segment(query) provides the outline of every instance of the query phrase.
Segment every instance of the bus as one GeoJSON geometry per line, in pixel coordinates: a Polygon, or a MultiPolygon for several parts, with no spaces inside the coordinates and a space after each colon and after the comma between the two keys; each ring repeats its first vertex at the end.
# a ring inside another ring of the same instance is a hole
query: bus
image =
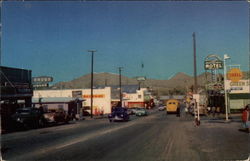
{"type": "Polygon", "coordinates": [[[175,99],[169,99],[171,100],[167,100],[166,103],[166,112],[169,113],[178,113],[179,111],[179,101],[175,99]]]}

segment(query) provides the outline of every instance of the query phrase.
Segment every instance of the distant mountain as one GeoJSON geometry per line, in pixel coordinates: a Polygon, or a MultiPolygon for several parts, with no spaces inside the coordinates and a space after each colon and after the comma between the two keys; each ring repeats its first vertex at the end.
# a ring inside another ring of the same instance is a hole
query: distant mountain
{"type": "MultiPolygon", "coordinates": [[[[155,91],[159,94],[167,94],[171,91],[178,91],[182,93],[183,93],[188,90],[190,90],[191,87],[194,83],[194,78],[182,72],[176,73],[173,77],[168,80],[164,80],[148,79],[146,81],[142,82],[141,87],[149,87],[155,91]]],[[[91,86],[91,74],[88,74],[67,82],[60,82],[55,84],[50,88],[57,89],[67,89],[86,88],[90,88],[91,86]]],[[[119,84],[119,76],[118,74],[108,73],[94,73],[94,82],[93,80],[94,87],[105,86],[118,86],[119,84]]],[[[206,80],[211,81],[212,77],[211,73],[203,73],[197,76],[197,81],[199,86],[204,86],[206,82],[206,80]]],[[[122,76],[122,85],[138,85],[138,81],[134,78],[130,78],[125,76],[122,76]]],[[[244,72],[244,77],[245,77],[249,76],[249,72],[244,72]]],[[[219,75],[220,79],[224,76],[220,75],[219,75]]]]}
{"type": "MultiPolygon", "coordinates": [[[[71,88],[75,89],[76,88],[90,88],[91,86],[91,74],[87,74],[87,75],[82,76],[71,81],[65,82],[61,82],[54,84],[52,88],[60,89],[61,88],[67,88],[65,89],[71,88]]],[[[94,86],[110,86],[119,85],[119,76],[118,74],[108,73],[94,73],[94,78],[93,82],[94,86]]],[[[122,84],[127,85],[133,85],[137,84],[137,80],[132,78],[124,77],[126,76],[121,76],[122,82],[122,84]]]]}

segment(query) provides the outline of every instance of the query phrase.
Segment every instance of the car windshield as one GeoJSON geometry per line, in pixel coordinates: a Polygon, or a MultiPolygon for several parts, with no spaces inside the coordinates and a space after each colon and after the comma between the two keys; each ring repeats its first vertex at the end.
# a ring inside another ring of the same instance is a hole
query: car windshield
{"type": "Polygon", "coordinates": [[[19,109],[18,108],[17,113],[24,113],[22,114],[26,113],[30,113],[31,109],[19,109]]]}
{"type": "Polygon", "coordinates": [[[113,110],[116,112],[121,112],[125,111],[125,108],[119,107],[117,107],[113,110]]]}

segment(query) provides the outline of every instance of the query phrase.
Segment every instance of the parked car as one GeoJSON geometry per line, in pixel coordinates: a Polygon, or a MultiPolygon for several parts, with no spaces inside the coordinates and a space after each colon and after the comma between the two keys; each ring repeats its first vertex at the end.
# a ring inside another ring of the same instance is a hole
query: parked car
{"type": "Polygon", "coordinates": [[[19,126],[26,128],[35,128],[44,126],[45,120],[42,111],[36,108],[28,107],[24,107],[26,108],[20,108],[16,110],[16,113],[11,116],[14,121],[18,127],[19,126]]]}
{"type": "Polygon", "coordinates": [[[147,110],[144,108],[139,108],[135,111],[135,115],[138,116],[147,116],[148,114],[147,110]]]}
{"type": "Polygon", "coordinates": [[[109,120],[110,122],[115,121],[128,121],[129,119],[129,114],[127,113],[127,109],[122,107],[115,107],[112,112],[112,113],[108,115],[109,120]]]}
{"type": "Polygon", "coordinates": [[[159,106],[158,109],[158,111],[164,111],[166,108],[166,106],[159,106]]]}
{"type": "Polygon", "coordinates": [[[127,114],[132,115],[134,114],[132,109],[131,108],[127,108],[127,114]]]}
{"type": "Polygon", "coordinates": [[[60,109],[56,110],[49,110],[48,112],[44,113],[44,117],[46,121],[46,123],[61,123],[59,122],[67,123],[69,122],[71,118],[70,117],[63,109],[60,109]]]}
{"type": "Polygon", "coordinates": [[[90,116],[91,114],[91,107],[89,106],[85,106],[84,105],[83,109],[82,113],[83,111],[83,116],[90,116]]]}
{"type": "Polygon", "coordinates": [[[139,110],[139,107],[138,107],[131,107],[130,110],[131,110],[131,114],[135,114],[138,108],[139,110]]]}

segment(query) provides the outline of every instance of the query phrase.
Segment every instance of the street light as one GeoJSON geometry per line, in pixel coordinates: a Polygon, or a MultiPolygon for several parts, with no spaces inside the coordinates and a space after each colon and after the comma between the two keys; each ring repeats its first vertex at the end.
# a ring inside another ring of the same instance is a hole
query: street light
{"type": "Polygon", "coordinates": [[[94,52],[96,52],[96,50],[89,50],[87,51],[91,53],[91,118],[93,118],[93,70],[94,56],[94,52]]]}
{"type": "Polygon", "coordinates": [[[224,91],[225,103],[225,107],[226,121],[228,121],[228,106],[227,108],[228,104],[227,105],[228,101],[227,103],[227,97],[226,82],[226,72],[227,74],[226,65],[226,60],[231,58],[226,54],[224,54],[224,60],[223,58],[224,62],[224,91]]]}

